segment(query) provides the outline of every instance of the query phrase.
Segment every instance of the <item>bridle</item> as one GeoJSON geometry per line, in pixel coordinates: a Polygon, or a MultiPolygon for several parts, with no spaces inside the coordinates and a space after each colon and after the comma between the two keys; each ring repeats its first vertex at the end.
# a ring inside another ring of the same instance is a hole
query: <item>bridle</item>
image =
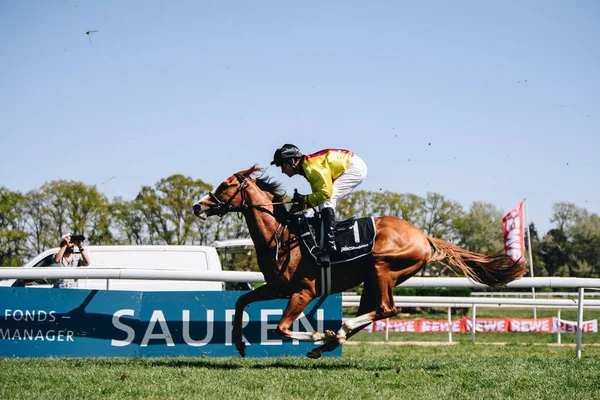
{"type": "Polygon", "coordinates": [[[237,173],[233,175],[237,178],[239,183],[238,187],[231,197],[225,201],[220,200],[211,190],[208,196],[215,204],[213,205],[209,205],[208,209],[216,215],[221,217],[230,212],[243,212],[251,208],[260,208],[269,205],[275,205],[292,203],[291,201],[256,204],[248,204],[245,196],[244,195],[245,189],[249,186],[247,183],[248,178],[237,173]],[[239,193],[242,198],[241,204],[236,206],[232,204],[233,201],[239,193]]]}
{"type": "Polygon", "coordinates": [[[232,196],[228,200],[224,201],[220,200],[212,191],[209,194],[210,199],[216,204],[210,205],[209,208],[215,215],[222,216],[230,212],[240,212],[245,211],[249,207],[243,194],[244,191],[247,186],[246,183],[247,179],[236,173],[234,175],[238,180],[240,184],[232,196]],[[232,205],[232,202],[238,194],[241,193],[242,198],[242,203],[238,206],[232,205]]]}

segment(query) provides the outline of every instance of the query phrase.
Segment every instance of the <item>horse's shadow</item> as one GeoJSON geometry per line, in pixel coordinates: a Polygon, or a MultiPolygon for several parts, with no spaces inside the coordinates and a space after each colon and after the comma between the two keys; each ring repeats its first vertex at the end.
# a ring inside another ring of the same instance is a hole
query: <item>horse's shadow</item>
{"type": "Polygon", "coordinates": [[[366,366],[355,363],[337,359],[326,359],[328,363],[316,363],[312,360],[306,359],[306,363],[299,362],[297,358],[286,360],[280,360],[268,361],[261,359],[243,358],[245,359],[199,359],[179,360],[175,361],[167,359],[154,359],[149,362],[149,366],[156,367],[179,368],[203,368],[215,370],[231,370],[254,369],[260,370],[273,369],[300,370],[314,369],[315,370],[353,370],[358,369],[368,371],[374,371],[378,372],[388,370],[388,367],[376,366],[366,366]],[[248,365],[248,363],[257,362],[256,364],[248,365]]]}

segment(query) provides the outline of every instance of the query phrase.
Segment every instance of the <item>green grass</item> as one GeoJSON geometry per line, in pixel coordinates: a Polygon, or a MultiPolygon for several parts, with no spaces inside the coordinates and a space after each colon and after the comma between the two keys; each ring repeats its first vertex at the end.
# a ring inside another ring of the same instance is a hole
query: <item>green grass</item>
{"type": "Polygon", "coordinates": [[[120,359],[0,359],[0,399],[92,399],[96,398],[135,399],[348,399],[380,398],[385,399],[569,399],[597,399],[600,392],[600,347],[584,347],[582,360],[576,360],[574,348],[539,345],[513,346],[475,345],[467,343],[453,346],[398,346],[365,344],[345,345],[342,358],[312,360],[303,358],[247,359],[235,358],[220,359],[198,358],[120,359]]]}

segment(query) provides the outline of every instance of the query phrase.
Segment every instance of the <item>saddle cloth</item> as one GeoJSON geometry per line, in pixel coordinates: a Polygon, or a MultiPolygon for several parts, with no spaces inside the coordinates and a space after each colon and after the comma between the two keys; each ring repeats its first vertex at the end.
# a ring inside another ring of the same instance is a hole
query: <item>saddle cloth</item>
{"type": "MultiPolygon", "coordinates": [[[[374,245],[375,231],[375,225],[373,217],[365,217],[361,218],[351,218],[347,220],[336,222],[335,237],[337,251],[331,255],[331,265],[340,264],[352,261],[365,256],[371,253],[374,245]]],[[[319,259],[315,253],[316,247],[320,247],[322,226],[321,225],[321,220],[317,218],[309,218],[309,224],[310,230],[304,225],[302,240],[305,249],[318,263],[319,259]],[[314,242],[317,237],[318,243],[314,242]]]]}

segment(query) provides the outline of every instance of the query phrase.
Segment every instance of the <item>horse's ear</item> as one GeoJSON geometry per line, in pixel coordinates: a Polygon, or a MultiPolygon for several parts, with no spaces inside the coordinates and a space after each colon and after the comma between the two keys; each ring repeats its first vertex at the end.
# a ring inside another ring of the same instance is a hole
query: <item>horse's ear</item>
{"type": "Polygon", "coordinates": [[[248,178],[253,177],[253,176],[263,172],[263,169],[258,167],[256,164],[246,170],[238,172],[238,174],[246,178],[248,178]]]}

